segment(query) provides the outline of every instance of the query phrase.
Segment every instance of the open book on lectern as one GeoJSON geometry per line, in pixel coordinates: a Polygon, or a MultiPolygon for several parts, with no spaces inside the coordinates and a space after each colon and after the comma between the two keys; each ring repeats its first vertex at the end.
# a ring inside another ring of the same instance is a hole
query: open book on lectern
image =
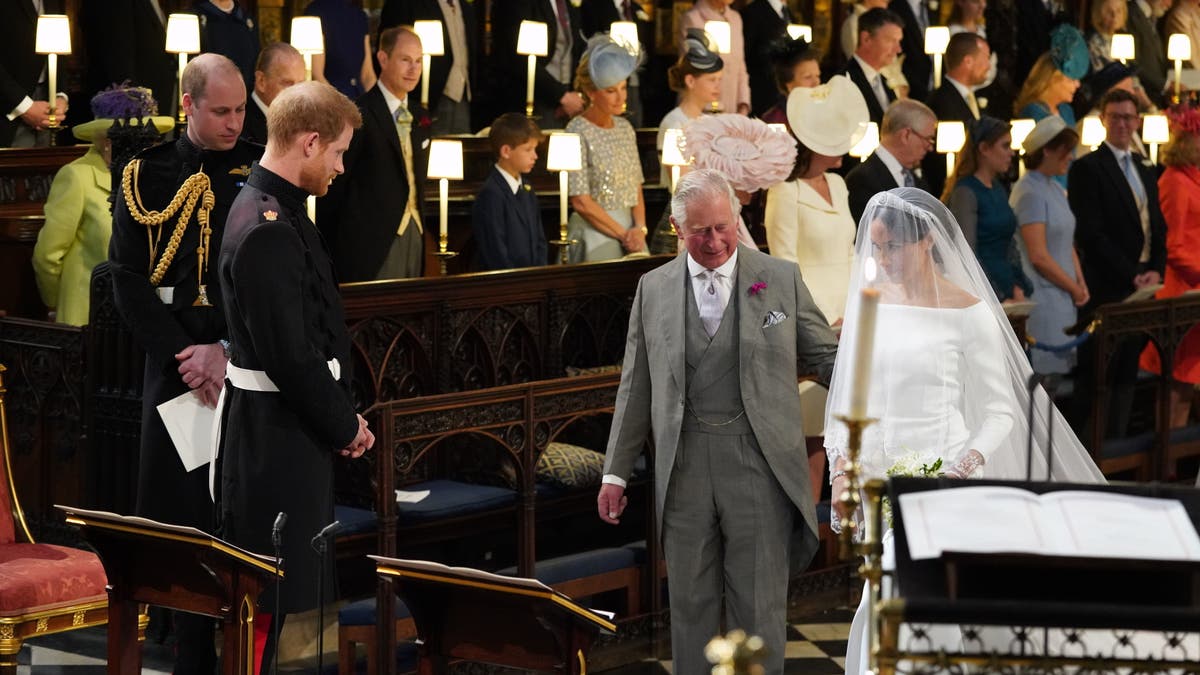
{"type": "Polygon", "coordinates": [[[1017,487],[979,486],[906,493],[899,496],[899,509],[904,525],[910,556],[913,560],[940,558],[944,552],[971,553],[1006,553],[1097,558],[1200,561],[1200,537],[1180,501],[1095,491],[1056,491],[1039,495],[1017,487]]]}

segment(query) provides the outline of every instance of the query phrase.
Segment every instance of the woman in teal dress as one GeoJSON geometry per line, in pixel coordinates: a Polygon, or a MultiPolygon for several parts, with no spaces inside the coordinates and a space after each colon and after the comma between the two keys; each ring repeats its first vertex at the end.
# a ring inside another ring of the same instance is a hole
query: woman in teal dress
{"type": "Polygon", "coordinates": [[[952,176],[948,179],[943,198],[958,222],[968,243],[974,252],[999,301],[1023,301],[1032,291],[1031,281],[1023,272],[1014,238],[1018,221],[1008,202],[1008,194],[999,177],[1009,169],[1012,160],[1011,127],[1008,123],[992,117],[986,116],[969,124],[969,137],[952,176]]]}

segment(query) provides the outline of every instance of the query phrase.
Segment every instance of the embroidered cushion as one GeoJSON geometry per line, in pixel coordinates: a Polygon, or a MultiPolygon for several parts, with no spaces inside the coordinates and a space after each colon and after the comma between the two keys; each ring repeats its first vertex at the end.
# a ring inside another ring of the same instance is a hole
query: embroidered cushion
{"type": "Polygon", "coordinates": [[[577,446],[556,442],[551,442],[538,460],[535,471],[537,481],[565,488],[577,488],[598,486],[601,480],[605,456],[601,453],[577,446]]]}

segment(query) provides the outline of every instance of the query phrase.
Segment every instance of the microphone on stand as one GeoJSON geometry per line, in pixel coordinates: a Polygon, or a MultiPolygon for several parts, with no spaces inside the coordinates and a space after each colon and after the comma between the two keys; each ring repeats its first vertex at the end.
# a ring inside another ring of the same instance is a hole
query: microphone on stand
{"type": "Polygon", "coordinates": [[[317,653],[318,658],[317,669],[318,674],[323,671],[323,644],[324,622],[324,581],[328,541],[341,527],[340,521],[336,520],[326,526],[312,538],[311,543],[319,558],[319,574],[317,584],[318,606],[319,616],[318,620],[317,653]]]}
{"type": "Polygon", "coordinates": [[[1033,372],[1030,376],[1027,384],[1029,399],[1029,403],[1027,417],[1027,449],[1026,482],[1032,481],[1032,468],[1033,458],[1034,434],[1035,395],[1038,387],[1042,381],[1043,377],[1040,373],[1033,372]]]}
{"type": "Polygon", "coordinates": [[[274,597],[274,613],[272,617],[272,625],[274,636],[274,642],[272,656],[272,675],[277,675],[279,639],[281,626],[280,607],[279,576],[281,560],[282,531],[287,521],[287,513],[280,511],[273,523],[271,537],[275,558],[274,597]]]}
{"type": "Polygon", "coordinates": [[[1053,395],[1059,384],[1059,375],[1034,373],[1029,378],[1028,387],[1030,398],[1028,416],[1027,461],[1026,481],[1032,481],[1032,468],[1034,440],[1034,422],[1036,395],[1040,385],[1047,397],[1047,409],[1046,413],[1047,431],[1046,466],[1047,470],[1046,481],[1052,481],[1053,455],[1054,415],[1055,409],[1053,395]]]}

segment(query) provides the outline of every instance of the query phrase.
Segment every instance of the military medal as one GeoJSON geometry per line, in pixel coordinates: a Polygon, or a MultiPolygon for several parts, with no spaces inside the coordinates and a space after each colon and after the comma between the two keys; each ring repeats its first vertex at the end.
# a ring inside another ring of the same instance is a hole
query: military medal
{"type": "Polygon", "coordinates": [[[198,295],[192,306],[197,307],[210,307],[212,306],[208,299],[206,289],[206,284],[199,284],[198,295]]]}

